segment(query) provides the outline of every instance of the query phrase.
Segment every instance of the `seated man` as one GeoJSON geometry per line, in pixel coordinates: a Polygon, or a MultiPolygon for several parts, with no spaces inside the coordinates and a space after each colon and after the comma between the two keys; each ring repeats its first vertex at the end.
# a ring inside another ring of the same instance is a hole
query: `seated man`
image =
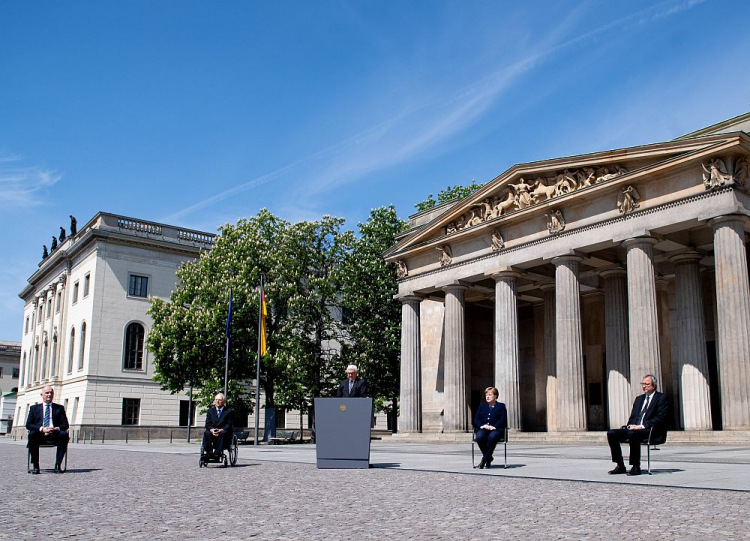
{"type": "Polygon", "coordinates": [[[635,400],[627,426],[617,429],[612,429],[607,432],[607,438],[611,451],[612,461],[616,463],[616,467],[608,474],[616,474],[641,475],[640,463],[640,444],[649,438],[650,429],[653,428],[653,435],[657,436],[665,433],[667,428],[668,406],[666,395],[656,391],[657,381],[653,375],[647,375],[642,378],[641,385],[644,394],[638,396],[635,400]],[[631,467],[630,471],[626,470],[623,459],[620,443],[628,441],[630,448],[629,463],[631,467]]]}
{"type": "Polygon", "coordinates": [[[52,402],[54,395],[54,390],[49,386],[44,386],[41,393],[43,403],[31,406],[27,420],[26,427],[29,432],[28,437],[28,446],[33,467],[30,473],[35,474],[40,474],[39,461],[39,446],[43,443],[54,443],[57,448],[55,465],[54,469],[55,473],[62,473],[61,464],[65,456],[69,439],[68,431],[69,425],[65,410],[63,406],[52,402]]]}
{"type": "Polygon", "coordinates": [[[204,454],[216,457],[220,456],[224,449],[228,448],[231,443],[233,431],[233,411],[227,406],[224,393],[219,393],[215,396],[214,405],[209,408],[206,418],[205,429],[203,439],[204,454]]]}

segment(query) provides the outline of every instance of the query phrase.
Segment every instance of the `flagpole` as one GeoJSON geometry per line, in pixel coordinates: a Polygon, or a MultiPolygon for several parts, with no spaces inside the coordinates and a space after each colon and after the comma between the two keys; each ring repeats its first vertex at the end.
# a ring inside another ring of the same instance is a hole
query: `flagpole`
{"type": "Polygon", "coordinates": [[[228,392],[228,375],[229,353],[230,346],[231,328],[232,306],[232,292],[230,287],[229,304],[229,311],[227,319],[226,332],[225,362],[224,387],[224,395],[226,401],[228,392]]]}
{"type": "Polygon", "coordinates": [[[264,286],[264,277],[261,273],[260,282],[259,314],[258,321],[258,336],[256,372],[255,413],[254,442],[256,449],[259,444],[258,438],[259,436],[259,407],[260,385],[260,371],[261,349],[261,334],[263,331],[262,326],[264,286]]]}

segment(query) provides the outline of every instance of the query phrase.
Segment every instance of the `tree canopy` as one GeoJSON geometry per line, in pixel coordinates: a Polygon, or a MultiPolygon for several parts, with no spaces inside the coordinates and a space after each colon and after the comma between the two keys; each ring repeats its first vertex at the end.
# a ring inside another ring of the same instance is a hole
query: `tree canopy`
{"type": "Polygon", "coordinates": [[[194,385],[202,407],[210,404],[215,393],[223,388],[226,321],[230,289],[233,297],[232,336],[229,358],[229,398],[234,408],[252,412],[250,383],[256,375],[260,275],[264,275],[267,306],[267,353],[261,360],[261,382],[267,407],[279,405],[308,412],[314,398],[335,394],[337,381],[344,378],[344,367],[351,362],[358,364],[379,409],[388,411],[398,393],[398,377],[400,320],[398,303],[392,298],[396,291],[395,265],[385,262],[381,256],[404,226],[391,207],[373,210],[367,222],[359,225],[359,236],[343,229],[344,219],[329,217],[292,224],[263,209],[257,216],[221,226],[212,250],[203,252],[198,259],[185,263],[177,272],[178,282],[168,301],[154,298],[149,312],[154,321],[147,344],[153,354],[157,381],[173,394],[194,385]]]}
{"type": "Polygon", "coordinates": [[[470,185],[466,186],[457,185],[453,187],[449,186],[440,192],[439,192],[437,201],[434,199],[432,194],[430,193],[427,199],[421,202],[415,204],[415,208],[420,212],[434,207],[440,204],[457,199],[464,198],[483,186],[473,181],[470,185]]]}

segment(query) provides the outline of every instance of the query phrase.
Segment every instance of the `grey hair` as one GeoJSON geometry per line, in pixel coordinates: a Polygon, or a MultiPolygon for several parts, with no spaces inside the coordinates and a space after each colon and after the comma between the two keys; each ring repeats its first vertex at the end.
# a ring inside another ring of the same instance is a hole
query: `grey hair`
{"type": "Polygon", "coordinates": [[[652,379],[651,380],[655,390],[658,388],[658,382],[656,377],[650,374],[648,374],[644,376],[644,378],[648,377],[652,379]]]}

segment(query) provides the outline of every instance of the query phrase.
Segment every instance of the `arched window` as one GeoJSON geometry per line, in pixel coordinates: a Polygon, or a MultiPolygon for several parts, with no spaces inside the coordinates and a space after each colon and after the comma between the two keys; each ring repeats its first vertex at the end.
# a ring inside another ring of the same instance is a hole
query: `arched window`
{"type": "Polygon", "coordinates": [[[75,338],[75,328],[71,327],[70,337],[69,352],[67,371],[67,373],[72,373],[73,366],[75,338]]]}
{"type": "Polygon", "coordinates": [[[85,344],[86,336],[86,322],[84,321],[81,326],[80,348],[79,355],[78,366],[78,370],[82,370],[84,363],[85,344]]]}
{"type": "Polygon", "coordinates": [[[52,354],[50,360],[50,377],[55,377],[57,370],[58,343],[58,338],[56,330],[53,335],[52,342],[52,354]]]}
{"type": "Polygon", "coordinates": [[[35,382],[39,381],[39,368],[38,364],[39,360],[39,346],[37,342],[34,347],[34,351],[33,374],[33,379],[35,382]]]}
{"type": "MultiPolygon", "coordinates": [[[[25,377],[25,372],[24,370],[26,366],[26,361],[27,355],[25,351],[24,350],[20,368],[20,387],[24,387],[25,377]]],[[[19,413],[20,415],[20,410],[19,413]]]]}
{"type": "Polygon", "coordinates": [[[140,323],[134,322],[126,326],[124,349],[124,369],[129,370],[143,370],[143,358],[145,329],[140,323]]]}

